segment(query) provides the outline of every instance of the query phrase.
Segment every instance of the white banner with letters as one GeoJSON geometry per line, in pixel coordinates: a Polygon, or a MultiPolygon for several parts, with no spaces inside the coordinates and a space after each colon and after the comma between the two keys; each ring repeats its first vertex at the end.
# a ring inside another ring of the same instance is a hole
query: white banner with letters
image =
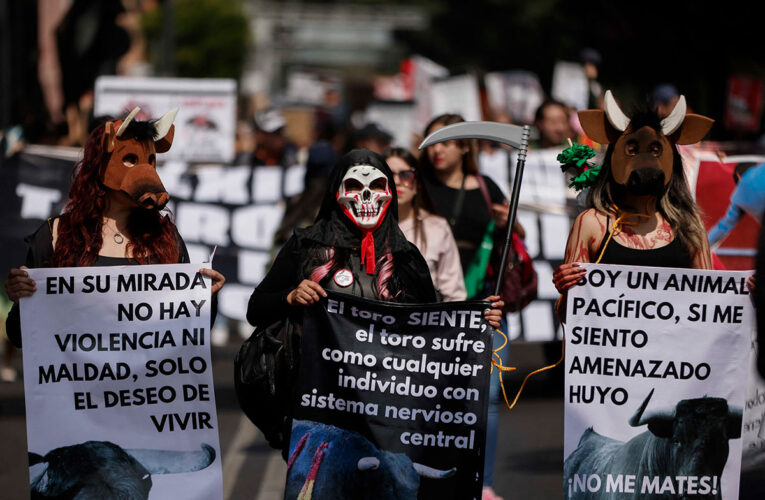
{"type": "Polygon", "coordinates": [[[586,264],[587,274],[583,283],[568,290],[565,371],[564,498],[609,498],[623,494],[643,498],[698,496],[731,499],[738,497],[742,450],[742,411],[745,404],[754,315],[746,280],[751,271],[713,271],[586,264]]]}
{"type": "Polygon", "coordinates": [[[210,314],[210,279],[199,274],[200,264],[40,269],[27,270],[38,286],[35,295],[20,300],[31,488],[55,497],[63,481],[87,498],[102,498],[102,488],[125,488],[125,498],[166,498],[209,499],[222,498],[221,461],[209,342],[210,314]]]}

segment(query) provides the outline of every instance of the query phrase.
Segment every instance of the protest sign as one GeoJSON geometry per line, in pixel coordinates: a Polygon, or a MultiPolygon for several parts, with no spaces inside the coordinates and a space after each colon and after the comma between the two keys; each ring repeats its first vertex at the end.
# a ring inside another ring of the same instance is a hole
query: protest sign
{"type": "Polygon", "coordinates": [[[736,499],[738,495],[742,448],[742,411],[745,401],[753,320],[753,312],[746,280],[751,273],[585,264],[587,274],[582,286],[570,288],[567,301],[564,460],[564,498],[602,498],[623,494],[643,498],[722,495],[715,498],[736,499]]]}
{"type": "Polygon", "coordinates": [[[314,499],[359,498],[360,489],[378,489],[382,498],[478,499],[481,495],[491,350],[493,330],[483,317],[486,303],[477,301],[410,305],[384,303],[328,291],[328,298],[306,311],[303,324],[300,370],[296,390],[285,499],[294,499],[303,491],[311,490],[314,499]]]}
{"type": "Polygon", "coordinates": [[[131,498],[183,498],[208,500],[222,497],[221,464],[209,342],[210,312],[210,279],[200,275],[200,264],[38,269],[27,270],[37,285],[37,293],[20,301],[31,488],[52,488],[61,480],[97,488],[97,476],[110,488],[127,487],[131,498]],[[37,464],[32,453],[45,457],[37,464]]]}
{"type": "Polygon", "coordinates": [[[112,116],[121,119],[136,106],[141,107],[141,113],[135,118],[141,120],[156,119],[176,106],[180,110],[175,120],[175,134],[172,148],[164,154],[169,159],[197,162],[228,162],[234,159],[235,151],[234,147],[236,112],[236,80],[226,79],[156,78],[141,77],[102,76],[96,79],[94,97],[94,116],[112,116]]]}
{"type": "Polygon", "coordinates": [[[742,435],[743,442],[742,471],[758,474],[765,473],[765,379],[760,374],[756,367],[757,343],[753,341],[749,370],[746,401],[744,411],[742,435]]]}

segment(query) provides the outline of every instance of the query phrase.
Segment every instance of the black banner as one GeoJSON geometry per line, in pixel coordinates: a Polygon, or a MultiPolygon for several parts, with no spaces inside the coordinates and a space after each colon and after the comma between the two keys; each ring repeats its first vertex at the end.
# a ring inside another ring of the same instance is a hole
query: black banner
{"type": "Polygon", "coordinates": [[[303,498],[310,490],[313,500],[335,498],[477,499],[481,496],[493,329],[484,318],[485,303],[480,301],[405,305],[366,300],[355,296],[328,292],[328,299],[307,310],[303,326],[301,365],[294,411],[295,418],[289,452],[286,499],[303,498]]]}

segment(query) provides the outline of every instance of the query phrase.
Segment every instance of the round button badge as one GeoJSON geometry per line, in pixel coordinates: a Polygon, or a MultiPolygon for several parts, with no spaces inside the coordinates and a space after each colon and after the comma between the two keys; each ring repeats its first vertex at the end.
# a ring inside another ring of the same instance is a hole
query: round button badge
{"type": "Polygon", "coordinates": [[[351,271],[347,269],[341,269],[336,272],[334,276],[334,280],[337,285],[341,287],[347,287],[351,285],[354,280],[353,275],[351,271]]]}

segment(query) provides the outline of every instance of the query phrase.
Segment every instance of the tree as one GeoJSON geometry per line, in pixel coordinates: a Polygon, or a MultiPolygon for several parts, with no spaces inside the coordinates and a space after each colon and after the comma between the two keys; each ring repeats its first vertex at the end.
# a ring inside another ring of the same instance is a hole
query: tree
{"type": "Polygon", "coordinates": [[[150,59],[155,67],[160,69],[162,59],[161,50],[168,37],[172,37],[172,64],[175,70],[173,76],[184,77],[231,78],[237,79],[241,76],[249,38],[248,20],[244,13],[241,0],[164,0],[164,8],[157,8],[145,14],[143,21],[144,32],[149,44],[150,59]],[[165,18],[166,13],[173,14],[172,20],[165,18]]]}

